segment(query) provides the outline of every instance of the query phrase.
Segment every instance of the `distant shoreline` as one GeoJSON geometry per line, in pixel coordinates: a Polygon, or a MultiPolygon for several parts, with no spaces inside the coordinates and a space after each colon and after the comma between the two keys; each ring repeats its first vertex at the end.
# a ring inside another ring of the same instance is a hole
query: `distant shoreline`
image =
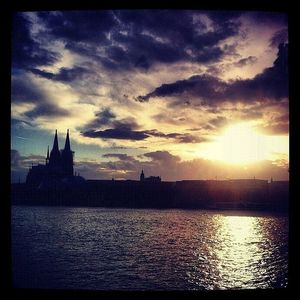
{"type": "Polygon", "coordinates": [[[87,181],[80,184],[58,184],[41,188],[24,184],[15,184],[11,186],[11,203],[15,204],[28,205],[86,207],[128,208],[181,209],[199,209],[233,211],[256,211],[287,212],[289,205],[289,182],[277,182],[269,183],[263,180],[251,179],[253,180],[229,181],[181,181],[173,183],[165,182],[115,181],[87,181]]]}

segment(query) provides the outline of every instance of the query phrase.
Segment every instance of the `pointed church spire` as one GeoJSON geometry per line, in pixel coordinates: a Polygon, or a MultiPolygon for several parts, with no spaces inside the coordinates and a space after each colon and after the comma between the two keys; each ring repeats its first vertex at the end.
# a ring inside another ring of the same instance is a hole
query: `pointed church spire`
{"type": "Polygon", "coordinates": [[[69,151],[71,151],[70,143],[69,136],[69,128],[67,131],[66,141],[65,142],[65,146],[64,150],[69,151]]]}
{"type": "Polygon", "coordinates": [[[50,153],[49,165],[52,167],[59,167],[60,161],[61,160],[59,148],[58,143],[57,131],[56,129],[53,145],[53,147],[50,153]]]}
{"type": "Polygon", "coordinates": [[[58,142],[57,133],[57,129],[56,129],[54,141],[52,151],[56,151],[59,152],[58,142]]]}
{"type": "Polygon", "coordinates": [[[140,181],[144,181],[145,178],[144,173],[142,168],[142,171],[140,175],[140,181]]]}

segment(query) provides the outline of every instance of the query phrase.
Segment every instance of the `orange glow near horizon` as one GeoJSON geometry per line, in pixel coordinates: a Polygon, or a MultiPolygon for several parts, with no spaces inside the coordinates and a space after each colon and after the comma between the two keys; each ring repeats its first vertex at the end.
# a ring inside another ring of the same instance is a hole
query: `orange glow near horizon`
{"type": "Polygon", "coordinates": [[[221,161],[232,164],[245,164],[257,162],[265,160],[276,160],[276,155],[284,155],[288,157],[288,136],[267,136],[260,133],[255,130],[251,122],[246,122],[244,123],[240,123],[227,127],[223,134],[216,138],[215,142],[211,143],[204,152],[205,157],[215,160],[221,161]]]}

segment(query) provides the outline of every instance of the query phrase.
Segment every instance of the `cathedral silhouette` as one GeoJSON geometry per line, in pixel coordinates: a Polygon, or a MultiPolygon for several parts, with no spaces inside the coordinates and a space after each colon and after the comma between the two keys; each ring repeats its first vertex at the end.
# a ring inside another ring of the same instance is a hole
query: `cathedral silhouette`
{"type": "Polygon", "coordinates": [[[30,185],[38,187],[42,187],[51,185],[59,183],[69,183],[74,181],[74,154],[75,152],[71,150],[70,140],[69,133],[68,129],[65,142],[65,146],[63,150],[59,150],[58,139],[56,130],[52,149],[49,156],[49,145],[48,148],[45,165],[39,164],[30,168],[26,179],[26,183],[30,185]]]}

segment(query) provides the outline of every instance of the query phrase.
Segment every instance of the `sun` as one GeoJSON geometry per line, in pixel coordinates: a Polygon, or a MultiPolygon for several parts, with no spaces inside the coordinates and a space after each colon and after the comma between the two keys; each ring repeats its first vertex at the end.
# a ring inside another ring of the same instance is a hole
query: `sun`
{"type": "Polygon", "coordinates": [[[239,123],[234,125],[233,125],[226,128],[223,134],[216,138],[215,142],[210,145],[212,146],[208,149],[207,154],[211,159],[218,160],[233,164],[243,164],[265,160],[269,157],[269,154],[266,137],[263,135],[256,132],[251,123],[239,123]]]}

